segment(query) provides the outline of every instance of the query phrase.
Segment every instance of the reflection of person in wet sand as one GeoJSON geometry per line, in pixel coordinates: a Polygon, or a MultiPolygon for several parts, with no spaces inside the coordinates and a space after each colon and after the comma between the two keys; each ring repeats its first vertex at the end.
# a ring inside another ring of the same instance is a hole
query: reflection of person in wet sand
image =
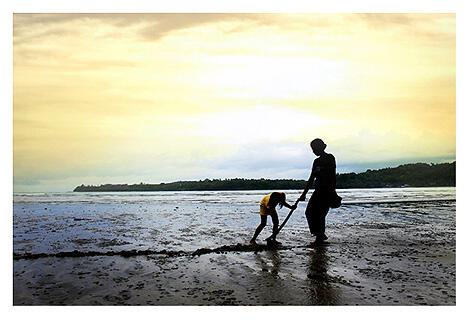
{"type": "Polygon", "coordinates": [[[264,272],[268,272],[274,277],[278,277],[279,267],[280,269],[281,263],[281,258],[278,251],[274,250],[270,250],[272,251],[267,251],[263,254],[258,254],[257,252],[254,256],[257,261],[258,261],[262,271],[264,272]],[[263,259],[262,255],[263,256],[269,259],[263,259]]]}
{"type": "Polygon", "coordinates": [[[339,291],[330,285],[330,278],[328,274],[328,264],[327,248],[324,246],[316,246],[314,250],[310,252],[310,262],[307,276],[309,280],[309,287],[310,291],[308,295],[312,305],[334,305],[338,303],[339,299],[339,291]]]}
{"type": "Polygon", "coordinates": [[[307,193],[315,181],[315,189],[308,203],[305,214],[311,234],[316,236],[315,243],[320,243],[324,241],[328,238],[325,234],[325,219],[330,207],[336,207],[332,202],[338,198],[335,191],[336,185],[336,164],[334,156],[325,152],[326,145],[322,140],[317,138],[311,141],[310,145],[314,154],[318,157],[314,160],[311,173],[306,186],[302,194],[298,200],[305,201],[307,193]]]}

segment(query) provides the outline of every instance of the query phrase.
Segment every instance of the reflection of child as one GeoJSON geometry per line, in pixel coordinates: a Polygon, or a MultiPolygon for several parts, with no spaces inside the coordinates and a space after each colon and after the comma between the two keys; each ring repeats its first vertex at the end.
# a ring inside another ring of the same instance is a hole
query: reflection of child
{"type": "MultiPolygon", "coordinates": [[[[273,192],[262,199],[260,203],[260,212],[261,222],[255,231],[254,235],[250,242],[250,244],[254,245],[257,237],[266,225],[267,220],[267,216],[270,215],[273,223],[273,234],[277,233],[279,222],[278,217],[275,207],[280,204],[280,207],[285,206],[290,209],[295,209],[296,205],[290,206],[286,201],[286,197],[285,193],[281,192],[273,192]]],[[[276,240],[276,235],[274,235],[272,239],[274,243],[278,243],[276,240]]]]}

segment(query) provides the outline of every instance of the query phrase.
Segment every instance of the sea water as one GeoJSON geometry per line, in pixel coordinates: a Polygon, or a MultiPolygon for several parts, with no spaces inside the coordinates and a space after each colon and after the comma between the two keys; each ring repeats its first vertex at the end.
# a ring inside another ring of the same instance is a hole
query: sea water
{"type": "MultiPolygon", "coordinates": [[[[248,242],[259,222],[259,201],[272,190],[250,191],[210,191],[166,192],[28,193],[15,193],[13,197],[13,252],[18,255],[43,253],[52,254],[77,250],[81,252],[91,251],[116,252],[127,250],[176,250],[189,252],[202,248],[210,248],[248,242]]],[[[406,188],[350,189],[336,190],[343,199],[343,205],[336,209],[331,209],[327,217],[327,233],[332,241],[342,234],[343,229],[350,232],[355,228],[367,232],[367,227],[409,230],[408,234],[431,234],[435,241],[455,241],[456,190],[452,187],[436,188],[406,188]]],[[[312,240],[304,214],[307,202],[301,202],[278,237],[283,243],[293,245],[312,240]]],[[[292,204],[301,195],[301,190],[285,190],[287,202],[292,204]]],[[[272,226],[269,218],[268,223],[259,238],[260,242],[270,235],[272,226]]],[[[286,208],[277,208],[281,223],[290,210],[286,208]]]]}

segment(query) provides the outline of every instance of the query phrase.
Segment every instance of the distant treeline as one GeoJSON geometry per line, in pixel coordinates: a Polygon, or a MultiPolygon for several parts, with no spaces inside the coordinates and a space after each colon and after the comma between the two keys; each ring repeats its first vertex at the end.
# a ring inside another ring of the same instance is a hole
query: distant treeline
{"type": "MultiPolygon", "coordinates": [[[[387,168],[376,170],[368,170],[360,174],[352,173],[337,174],[337,189],[352,188],[369,188],[392,187],[422,187],[455,186],[456,182],[456,161],[451,163],[433,164],[420,163],[401,165],[394,168],[387,168]]],[[[232,190],[273,190],[304,189],[307,180],[280,179],[249,179],[237,178],[235,179],[208,179],[196,181],[181,181],[168,183],[152,184],[108,184],[97,186],[82,185],[75,188],[73,192],[99,192],[122,191],[209,191],[232,190]]]]}

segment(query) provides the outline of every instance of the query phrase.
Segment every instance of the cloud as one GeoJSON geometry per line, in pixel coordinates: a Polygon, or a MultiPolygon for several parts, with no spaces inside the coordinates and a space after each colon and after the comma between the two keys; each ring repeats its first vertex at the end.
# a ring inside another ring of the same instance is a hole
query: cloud
{"type": "Polygon", "coordinates": [[[405,14],[398,14],[382,13],[384,14],[376,13],[359,13],[355,15],[351,15],[352,18],[358,18],[363,21],[364,21],[372,27],[375,28],[381,28],[400,27],[407,26],[412,24],[414,20],[411,15],[405,14]]]}
{"type": "MultiPolygon", "coordinates": [[[[251,20],[256,20],[254,16],[247,14],[198,14],[159,14],[148,18],[146,21],[149,25],[142,27],[139,32],[143,39],[150,41],[155,41],[173,32],[198,26],[225,21],[239,21],[243,22],[251,20]]],[[[231,29],[232,32],[237,29],[231,29]]]]}
{"type": "Polygon", "coordinates": [[[258,20],[256,15],[242,14],[195,13],[191,14],[169,13],[144,14],[146,13],[112,14],[101,13],[89,14],[14,14],[14,44],[18,45],[29,42],[42,37],[70,35],[76,34],[79,29],[74,29],[65,27],[73,24],[78,27],[97,22],[117,28],[121,29],[137,27],[137,34],[147,41],[156,41],[172,32],[197,26],[224,21],[237,21],[258,20]]]}
{"type": "Polygon", "coordinates": [[[348,15],[353,22],[364,22],[369,29],[374,30],[386,37],[398,39],[396,33],[399,33],[403,39],[413,39],[427,45],[440,46],[455,46],[455,14],[436,13],[430,14],[388,14],[360,14],[348,15]]]}
{"type": "MultiPolygon", "coordinates": [[[[227,13],[101,13],[85,14],[76,13],[72,14],[14,14],[14,38],[20,38],[32,30],[38,30],[37,36],[45,35],[39,31],[46,29],[49,35],[58,35],[67,34],[75,30],[67,29],[62,26],[78,21],[81,26],[94,22],[98,22],[119,28],[125,28],[138,27],[138,33],[146,40],[155,41],[172,32],[193,27],[225,21],[243,24],[255,24],[259,26],[277,27],[281,29],[290,30],[296,29],[314,34],[321,30],[334,30],[338,27],[343,27],[347,25],[350,29],[356,29],[363,24],[370,30],[382,31],[393,29],[425,37],[438,36],[445,38],[455,38],[455,33],[449,33],[449,29],[444,27],[455,26],[455,14],[382,14],[378,13],[364,14],[285,14],[227,13]]],[[[241,27],[237,27],[226,31],[237,31],[241,27]]]]}
{"type": "MultiPolygon", "coordinates": [[[[214,170],[227,172],[233,177],[263,177],[267,178],[282,177],[289,177],[288,172],[301,172],[302,177],[309,169],[313,160],[313,155],[310,150],[307,143],[285,142],[273,142],[269,143],[257,142],[251,142],[233,148],[229,154],[223,155],[213,159],[207,159],[205,160],[209,167],[214,170]]],[[[297,174],[296,178],[300,178],[297,174]]]]}

